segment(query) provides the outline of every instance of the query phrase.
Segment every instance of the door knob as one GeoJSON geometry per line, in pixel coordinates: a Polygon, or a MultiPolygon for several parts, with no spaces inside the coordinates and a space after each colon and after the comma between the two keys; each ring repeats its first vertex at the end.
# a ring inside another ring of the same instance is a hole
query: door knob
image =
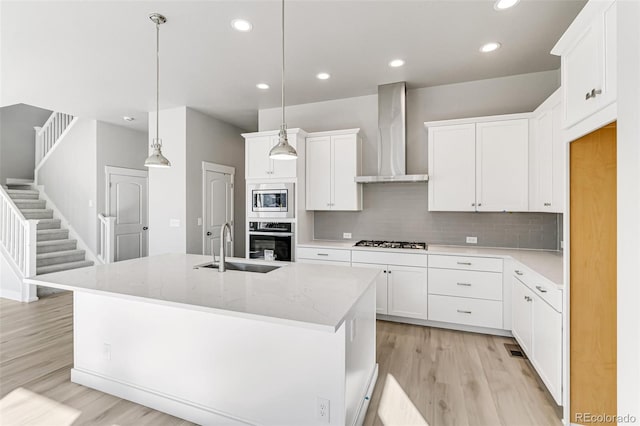
{"type": "Polygon", "coordinates": [[[206,234],[207,236],[211,236],[212,234],[209,230],[206,234]]]}
{"type": "Polygon", "coordinates": [[[149,227],[145,226],[142,228],[144,231],[148,230],[148,228],[149,227]]]}

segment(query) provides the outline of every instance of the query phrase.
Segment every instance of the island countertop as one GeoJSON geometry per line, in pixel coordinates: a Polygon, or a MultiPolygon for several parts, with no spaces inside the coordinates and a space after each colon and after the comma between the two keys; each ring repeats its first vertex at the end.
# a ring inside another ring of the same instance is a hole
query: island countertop
{"type": "MultiPolygon", "coordinates": [[[[26,283],[46,286],[66,290],[85,292],[166,305],[256,320],[286,324],[331,332],[338,330],[348,313],[374,281],[380,272],[376,270],[336,266],[332,267],[297,263],[287,263],[282,267],[265,274],[231,270],[221,273],[214,269],[194,269],[194,266],[211,261],[211,256],[184,254],[167,254],[136,259],[91,267],[46,274],[25,279],[26,283]]],[[[253,263],[264,263],[231,258],[226,260],[253,263]]]]}

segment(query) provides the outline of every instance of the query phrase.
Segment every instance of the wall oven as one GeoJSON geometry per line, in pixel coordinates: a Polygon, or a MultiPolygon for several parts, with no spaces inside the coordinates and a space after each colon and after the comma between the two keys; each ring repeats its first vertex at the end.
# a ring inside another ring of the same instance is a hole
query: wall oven
{"type": "Polygon", "coordinates": [[[277,222],[252,222],[249,222],[249,246],[248,251],[250,259],[265,259],[265,249],[269,253],[273,253],[273,260],[282,261],[292,261],[295,242],[293,228],[293,223],[277,222]]]}
{"type": "Polygon", "coordinates": [[[248,196],[249,204],[247,207],[248,217],[253,218],[292,218],[295,216],[294,187],[294,183],[284,183],[278,184],[265,183],[261,184],[252,184],[248,185],[248,196]]]}

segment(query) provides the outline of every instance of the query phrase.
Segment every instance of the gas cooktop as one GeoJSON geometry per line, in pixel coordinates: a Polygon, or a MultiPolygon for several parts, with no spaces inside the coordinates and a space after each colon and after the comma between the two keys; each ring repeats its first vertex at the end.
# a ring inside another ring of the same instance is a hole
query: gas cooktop
{"type": "Polygon", "coordinates": [[[412,249],[427,250],[427,245],[423,242],[414,242],[392,241],[361,240],[354,245],[357,247],[388,248],[399,249],[412,249]]]}

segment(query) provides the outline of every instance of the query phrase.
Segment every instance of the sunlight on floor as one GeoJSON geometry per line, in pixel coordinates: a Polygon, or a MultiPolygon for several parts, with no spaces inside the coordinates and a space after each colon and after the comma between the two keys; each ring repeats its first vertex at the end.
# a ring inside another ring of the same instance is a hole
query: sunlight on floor
{"type": "Polygon", "coordinates": [[[36,426],[48,426],[52,425],[61,426],[69,426],[78,418],[81,412],[52,400],[39,395],[23,388],[17,388],[0,400],[0,424],[5,425],[36,426]]]}
{"type": "Polygon", "coordinates": [[[385,426],[428,426],[428,424],[392,374],[387,375],[378,410],[378,415],[385,426]]]}

